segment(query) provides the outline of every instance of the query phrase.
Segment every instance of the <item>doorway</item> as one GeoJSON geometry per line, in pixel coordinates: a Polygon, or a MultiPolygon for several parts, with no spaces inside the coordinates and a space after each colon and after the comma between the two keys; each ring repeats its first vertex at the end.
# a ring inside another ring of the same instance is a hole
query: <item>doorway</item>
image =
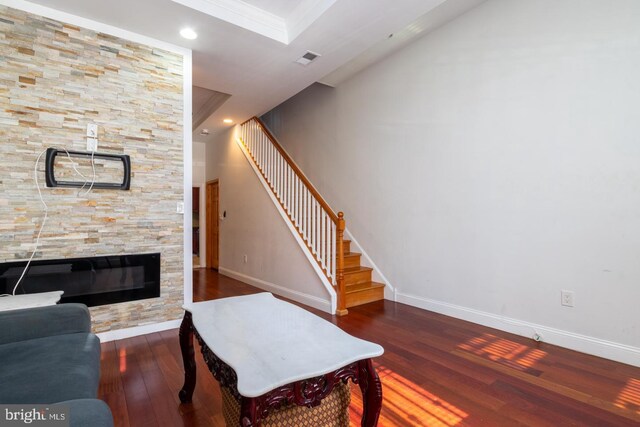
{"type": "Polygon", "coordinates": [[[217,270],[219,266],[219,186],[218,180],[208,181],[206,185],[206,256],[207,260],[206,265],[207,268],[217,270]]]}

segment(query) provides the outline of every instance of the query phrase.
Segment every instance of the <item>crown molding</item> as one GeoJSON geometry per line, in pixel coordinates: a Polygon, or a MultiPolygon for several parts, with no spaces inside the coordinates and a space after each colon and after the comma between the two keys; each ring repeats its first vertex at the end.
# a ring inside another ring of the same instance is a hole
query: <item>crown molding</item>
{"type": "Polygon", "coordinates": [[[264,10],[240,0],[171,0],[174,2],[230,23],[287,45],[303,32],[334,4],[338,0],[303,0],[298,2],[289,15],[285,18],[264,10]]]}
{"type": "Polygon", "coordinates": [[[251,5],[239,0],[172,0],[174,2],[246,29],[285,44],[288,44],[287,27],[285,20],[282,18],[264,10],[251,5]]]}

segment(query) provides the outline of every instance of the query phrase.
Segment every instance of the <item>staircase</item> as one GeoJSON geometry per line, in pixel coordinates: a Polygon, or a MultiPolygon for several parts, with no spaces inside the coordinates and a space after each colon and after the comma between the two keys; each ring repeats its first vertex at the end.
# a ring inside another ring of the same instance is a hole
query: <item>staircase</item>
{"type": "Polygon", "coordinates": [[[266,183],[275,198],[286,213],[287,219],[299,235],[310,255],[336,292],[337,298],[336,315],[346,315],[348,308],[384,299],[384,284],[372,281],[373,268],[361,265],[361,253],[351,252],[351,241],[344,239],[345,221],[342,211],[336,214],[330,207],[261,121],[254,117],[242,124],[238,142],[247,158],[266,183]]]}
{"type": "Polygon", "coordinates": [[[348,308],[384,299],[384,284],[372,281],[373,268],[361,266],[361,254],[356,252],[351,252],[351,240],[343,240],[344,258],[345,306],[348,308]]]}

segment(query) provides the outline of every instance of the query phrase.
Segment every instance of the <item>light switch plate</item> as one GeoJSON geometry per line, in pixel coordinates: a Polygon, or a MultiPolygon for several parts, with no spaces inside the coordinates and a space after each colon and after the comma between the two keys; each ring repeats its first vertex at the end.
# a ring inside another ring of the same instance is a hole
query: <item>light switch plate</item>
{"type": "Polygon", "coordinates": [[[89,137],[93,138],[97,138],[98,134],[98,128],[97,124],[91,123],[89,124],[87,124],[87,129],[86,136],[89,137]]]}

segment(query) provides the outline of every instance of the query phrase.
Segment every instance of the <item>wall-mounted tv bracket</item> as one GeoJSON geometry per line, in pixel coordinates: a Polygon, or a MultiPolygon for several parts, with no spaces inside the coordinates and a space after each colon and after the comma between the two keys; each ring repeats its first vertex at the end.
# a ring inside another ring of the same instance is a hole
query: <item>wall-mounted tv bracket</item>
{"type": "MultiPolygon", "coordinates": [[[[121,161],[124,169],[122,182],[118,183],[100,182],[95,182],[92,188],[103,189],[111,189],[130,190],[130,170],[131,168],[129,155],[121,155],[97,153],[73,151],[68,151],[69,156],[77,158],[86,158],[91,159],[93,153],[94,159],[100,159],[114,161],[121,161]]],[[[47,187],[81,187],[86,186],[86,183],[81,181],[64,181],[55,179],[54,169],[55,159],[58,155],[67,155],[67,151],[53,148],[48,148],[46,152],[46,166],[45,171],[47,187]]]]}

